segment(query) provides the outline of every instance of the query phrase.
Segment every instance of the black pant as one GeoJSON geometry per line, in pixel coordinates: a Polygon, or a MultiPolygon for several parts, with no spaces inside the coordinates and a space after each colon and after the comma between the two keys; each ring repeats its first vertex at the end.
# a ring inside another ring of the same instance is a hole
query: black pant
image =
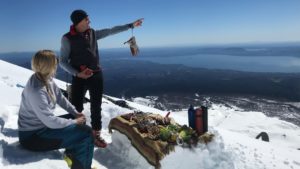
{"type": "Polygon", "coordinates": [[[103,86],[103,80],[102,71],[98,71],[100,72],[93,73],[95,74],[91,77],[87,79],[82,79],[77,77],[73,77],[72,82],[71,101],[72,103],[76,108],[78,112],[82,112],[83,111],[83,107],[84,97],[86,93],[87,90],[89,90],[91,106],[90,105],[91,117],[91,121],[92,129],[97,130],[101,130],[102,126],[101,117],[101,106],[102,102],[103,86]]]}
{"type": "Polygon", "coordinates": [[[28,131],[19,131],[19,139],[20,143],[23,147],[32,151],[45,151],[54,150],[58,149],[65,148],[67,153],[72,160],[73,163],[71,169],[91,169],[91,165],[93,157],[94,145],[94,140],[92,134],[91,128],[86,125],[81,125],[73,124],[66,127],[58,129],[43,128],[38,130],[28,131]]]}

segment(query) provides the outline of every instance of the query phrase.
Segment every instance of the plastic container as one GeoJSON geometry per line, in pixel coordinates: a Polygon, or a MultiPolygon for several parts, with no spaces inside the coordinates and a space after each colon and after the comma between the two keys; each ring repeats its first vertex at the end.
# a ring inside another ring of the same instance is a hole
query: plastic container
{"type": "Polygon", "coordinates": [[[191,104],[190,107],[188,110],[188,124],[190,128],[191,126],[191,128],[195,129],[195,110],[193,106],[191,104]]]}

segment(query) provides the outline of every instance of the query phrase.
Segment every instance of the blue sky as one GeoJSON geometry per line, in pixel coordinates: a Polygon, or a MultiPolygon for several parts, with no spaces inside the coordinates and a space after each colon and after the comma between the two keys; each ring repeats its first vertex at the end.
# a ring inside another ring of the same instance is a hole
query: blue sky
{"type": "MultiPolygon", "coordinates": [[[[300,41],[300,0],[188,0],[184,1],[180,0],[151,0],[147,1],[137,0],[125,0],[115,1],[93,0],[88,1],[72,0],[2,0],[0,3],[0,19],[1,23],[0,28],[1,35],[0,40],[0,53],[4,52],[25,51],[35,51],[41,49],[47,49],[58,50],[60,47],[60,40],[62,35],[69,30],[71,22],[69,17],[71,12],[75,9],[83,9],[89,14],[91,21],[91,26],[95,29],[109,28],[110,27],[131,22],[141,17],[145,18],[144,23],[142,27],[134,30],[139,46],[144,47],[182,46],[197,45],[257,42],[275,42],[300,41]]],[[[130,38],[131,31],[127,31],[104,39],[99,41],[100,48],[115,48],[124,47],[123,42],[130,38]]]]}

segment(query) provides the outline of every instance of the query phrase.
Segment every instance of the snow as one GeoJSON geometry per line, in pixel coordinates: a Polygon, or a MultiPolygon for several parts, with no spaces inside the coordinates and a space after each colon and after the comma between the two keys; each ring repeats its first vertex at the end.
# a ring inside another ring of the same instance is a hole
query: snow
{"type": "Polygon", "coordinates": [[[154,100],[152,100],[149,98],[135,97],[136,98],[132,98],[132,101],[136,103],[150,107],[154,107],[154,100]]]}
{"type": "MultiPolygon", "coordinates": [[[[300,149],[300,130],[299,126],[275,118],[268,117],[260,112],[246,112],[235,107],[229,108],[223,105],[214,104],[209,109],[209,132],[215,134],[214,140],[208,144],[199,144],[191,149],[178,146],[175,147],[175,151],[166,156],[161,162],[162,168],[166,169],[170,168],[175,169],[179,168],[200,169],[230,169],[234,168],[241,169],[300,169],[300,149]],[[262,131],[267,132],[271,142],[265,142],[254,138],[262,131]]],[[[0,90],[1,94],[0,111],[0,168],[14,169],[23,168],[27,168],[36,169],[40,168],[47,169],[60,169],[67,168],[66,162],[62,160],[62,150],[37,153],[25,150],[18,144],[17,118],[21,95],[23,89],[28,79],[33,72],[31,71],[0,60],[0,90]]],[[[110,119],[118,115],[131,112],[131,110],[120,107],[112,103],[108,99],[103,99],[102,109],[103,131],[104,138],[110,143],[107,149],[95,149],[94,154],[93,165],[100,169],[113,169],[126,168],[136,169],[144,168],[148,169],[153,168],[137,151],[131,144],[125,135],[115,131],[110,135],[107,126],[110,119]]],[[[126,101],[130,106],[138,110],[160,114],[164,116],[167,112],[156,109],[147,105],[152,104],[148,99],[138,98],[134,102],[126,101]]],[[[187,110],[183,110],[178,112],[173,112],[169,115],[177,122],[181,124],[187,124],[187,110]]],[[[84,112],[89,118],[89,104],[86,103],[84,112]]],[[[54,112],[58,115],[66,113],[63,109],[59,108],[54,112]]],[[[56,80],[56,82],[62,89],[66,86],[64,82],[56,80]]],[[[113,99],[119,99],[113,97],[107,96],[113,99]]]]}
{"type": "Polygon", "coordinates": [[[185,168],[189,167],[189,169],[230,169],[234,168],[234,164],[233,162],[234,160],[230,151],[225,150],[225,147],[222,139],[218,132],[210,130],[210,132],[211,132],[216,136],[213,141],[206,145],[207,144],[199,144],[191,149],[182,147],[179,146],[175,147],[175,153],[172,153],[163,159],[161,163],[162,164],[162,168],[173,168],[175,162],[176,164],[176,168],[185,168]]]}

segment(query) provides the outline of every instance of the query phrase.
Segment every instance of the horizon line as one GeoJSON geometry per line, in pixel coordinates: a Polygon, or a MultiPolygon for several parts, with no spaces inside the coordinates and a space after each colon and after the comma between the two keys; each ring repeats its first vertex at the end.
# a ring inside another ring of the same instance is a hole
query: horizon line
{"type": "MultiPolygon", "coordinates": [[[[152,48],[178,48],[183,47],[181,48],[188,47],[215,47],[213,46],[222,47],[227,47],[231,45],[277,45],[281,44],[292,45],[292,44],[297,46],[299,45],[300,47],[300,40],[298,41],[276,41],[272,42],[268,41],[259,41],[245,42],[241,42],[223,43],[212,43],[200,44],[202,43],[196,44],[187,44],[183,45],[178,44],[174,45],[153,46],[142,46],[138,48],[145,48],[143,49],[152,48]]],[[[0,52],[0,54],[14,53],[18,53],[35,52],[39,50],[29,50],[27,51],[10,51],[0,52]]],[[[125,47],[105,47],[99,48],[102,50],[120,49],[124,49],[129,48],[124,46],[125,47]]],[[[49,49],[55,51],[59,51],[59,49],[49,49]]],[[[42,50],[41,48],[40,50],[42,50]]]]}

